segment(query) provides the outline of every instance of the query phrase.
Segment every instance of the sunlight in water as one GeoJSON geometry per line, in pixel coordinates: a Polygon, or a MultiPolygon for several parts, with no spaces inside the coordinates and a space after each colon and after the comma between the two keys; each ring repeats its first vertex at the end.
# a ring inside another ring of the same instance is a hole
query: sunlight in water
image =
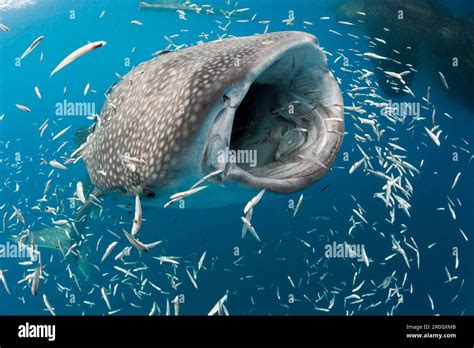
{"type": "Polygon", "coordinates": [[[19,9],[28,6],[34,5],[37,2],[34,0],[0,0],[0,11],[2,11],[14,9],[19,9]]]}

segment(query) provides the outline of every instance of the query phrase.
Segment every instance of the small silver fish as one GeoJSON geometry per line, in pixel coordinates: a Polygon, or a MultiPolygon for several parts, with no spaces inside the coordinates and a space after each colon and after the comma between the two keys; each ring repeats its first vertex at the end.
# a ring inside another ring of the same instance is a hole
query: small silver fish
{"type": "Polygon", "coordinates": [[[44,37],[42,36],[39,37],[33,41],[31,45],[27,48],[23,54],[21,55],[20,60],[24,59],[28,54],[32,52],[35,47],[42,41],[44,37]]]}
{"type": "Polygon", "coordinates": [[[177,193],[170,196],[170,201],[165,204],[164,207],[165,208],[178,201],[183,199],[200,191],[208,187],[206,186],[201,186],[186,191],[177,193]]]}
{"type": "Polygon", "coordinates": [[[51,166],[55,168],[63,170],[67,170],[67,167],[66,167],[60,163],[55,160],[52,160],[49,162],[50,166],[51,166]]]}
{"type": "Polygon", "coordinates": [[[105,260],[110,254],[116,246],[118,243],[117,241],[113,241],[106,249],[106,250],[103,255],[101,259],[101,262],[104,262],[105,260]]]}
{"type": "Polygon", "coordinates": [[[9,32],[10,30],[7,26],[1,23],[0,24],[0,29],[5,32],[9,32]]]}
{"type": "Polygon", "coordinates": [[[136,236],[138,233],[141,227],[142,223],[142,210],[139,195],[136,195],[135,200],[135,212],[133,222],[132,230],[131,232],[132,236],[136,236]]]}
{"type": "Polygon", "coordinates": [[[159,241],[148,244],[145,244],[137,240],[126,231],[123,228],[122,230],[126,237],[133,246],[139,250],[146,252],[153,248],[162,243],[162,241],[159,241]]]}
{"type": "Polygon", "coordinates": [[[111,308],[110,301],[106,290],[103,286],[101,289],[102,298],[104,299],[104,300],[109,310],[113,310],[111,308]]]}
{"type": "Polygon", "coordinates": [[[27,112],[31,112],[30,108],[27,107],[23,105],[19,104],[15,104],[16,107],[22,111],[27,112]]]}
{"type": "Polygon", "coordinates": [[[50,76],[51,77],[60,70],[78,58],[87,53],[98,48],[102,47],[106,45],[106,41],[97,41],[85,45],[74,51],[61,61],[51,73],[50,76]]]}
{"type": "Polygon", "coordinates": [[[295,217],[299,210],[301,206],[303,199],[303,194],[301,194],[298,201],[295,209],[293,215],[293,217],[295,217]]]}
{"type": "Polygon", "coordinates": [[[56,316],[54,309],[50,304],[46,295],[47,294],[43,294],[43,299],[44,303],[47,308],[47,310],[52,314],[50,315],[56,316]]]}
{"type": "Polygon", "coordinates": [[[247,214],[250,209],[253,209],[254,206],[259,203],[259,202],[263,196],[266,191],[265,189],[263,190],[262,190],[254,197],[248,202],[244,208],[244,214],[247,214]]]}
{"type": "Polygon", "coordinates": [[[448,91],[449,89],[449,87],[446,80],[445,76],[440,72],[439,71],[439,75],[443,84],[448,91]]]}

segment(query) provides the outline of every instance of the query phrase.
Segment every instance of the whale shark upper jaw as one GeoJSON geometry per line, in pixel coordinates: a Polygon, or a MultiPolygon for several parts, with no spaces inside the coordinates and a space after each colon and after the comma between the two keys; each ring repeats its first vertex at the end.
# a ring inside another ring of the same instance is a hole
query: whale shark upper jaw
{"type": "MultiPolygon", "coordinates": [[[[275,192],[288,193],[297,191],[307,187],[323,176],[332,166],[343,139],[344,126],[342,97],[338,86],[327,66],[325,55],[314,40],[306,40],[309,35],[305,35],[300,43],[281,48],[281,52],[265,62],[259,62],[249,75],[231,85],[223,94],[222,99],[213,111],[214,120],[209,130],[207,144],[203,156],[203,173],[221,169],[223,173],[218,180],[239,182],[257,188],[264,188],[275,192]]],[[[302,39],[297,36],[295,40],[302,39]]]]}

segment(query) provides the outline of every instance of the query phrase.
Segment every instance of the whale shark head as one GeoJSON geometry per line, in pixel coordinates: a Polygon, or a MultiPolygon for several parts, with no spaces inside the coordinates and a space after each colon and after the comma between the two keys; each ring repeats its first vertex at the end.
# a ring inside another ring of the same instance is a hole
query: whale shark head
{"type": "Polygon", "coordinates": [[[235,38],[201,44],[179,51],[163,54],[134,68],[111,90],[94,130],[81,152],[93,184],[101,190],[152,197],[167,188],[181,187],[214,171],[221,171],[215,180],[221,183],[236,183],[255,188],[284,193],[294,192],[309,186],[320,178],[331,168],[342,142],[344,129],[342,97],[338,86],[327,66],[326,58],[315,36],[301,32],[277,32],[269,34],[235,38]]]}

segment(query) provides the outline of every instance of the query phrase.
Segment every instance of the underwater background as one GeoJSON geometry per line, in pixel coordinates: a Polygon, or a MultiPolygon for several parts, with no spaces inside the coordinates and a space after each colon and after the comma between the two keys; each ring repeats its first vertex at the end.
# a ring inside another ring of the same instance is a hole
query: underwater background
{"type": "MultiPolygon", "coordinates": [[[[137,1],[59,1],[0,1],[0,22],[11,30],[0,32],[0,213],[3,219],[0,242],[4,246],[27,228],[33,231],[52,226],[51,219],[73,218],[77,205],[71,202],[78,181],[87,182],[87,174],[82,161],[51,173],[50,160],[67,157],[81,144],[77,131],[92,124],[86,115],[60,115],[57,103],[86,102],[99,114],[108,88],[140,62],[151,59],[154,52],[167,49],[167,36],[176,46],[218,39],[223,34],[241,36],[263,33],[268,23],[268,31],[299,30],[315,34],[328,56],[328,64],[340,86],[346,106],[360,106],[376,115],[380,126],[387,134],[361,141],[357,111],[346,110],[345,139],[333,169],[319,181],[305,191],[262,201],[256,206],[252,222],[263,242],[259,243],[248,234],[242,240],[240,215],[246,202],[209,209],[145,209],[142,235],[148,241],[163,240],[162,245],[140,256],[135,249],[125,262],[112,258],[128,244],[119,227],[130,228],[134,213],[118,207],[110,197],[104,198],[102,214],[89,217],[83,248],[89,249],[88,261],[93,265],[89,279],[79,273],[72,256],[64,257],[59,250],[40,248],[44,270],[37,297],[32,295],[27,281],[20,281],[34,272],[37,263],[26,263],[30,258],[0,257],[0,266],[11,294],[0,284],[0,315],[48,315],[42,295],[46,294],[57,315],[106,315],[110,312],[100,292],[106,288],[114,315],[148,315],[153,307],[156,314],[166,314],[167,301],[174,315],[173,300],[178,301],[180,315],[205,315],[226,294],[225,306],[230,315],[474,315],[473,182],[472,146],[474,125],[472,85],[447,77],[448,92],[437,72],[452,69],[451,47],[446,44],[445,52],[435,34],[444,16],[466,17],[474,11],[472,1],[442,1],[451,13],[438,10],[436,1],[414,1],[434,17],[429,21],[419,20],[420,32],[433,31],[433,38],[427,35],[421,38],[425,46],[405,60],[403,50],[397,58],[405,64],[416,58],[416,72],[410,86],[415,97],[407,93],[393,95],[373,75],[368,83],[358,80],[356,71],[374,71],[377,63],[359,54],[373,51],[371,27],[383,28],[391,23],[382,16],[359,15],[366,22],[349,21],[354,25],[338,23],[346,20],[337,5],[343,4],[356,13],[359,1],[325,1],[321,0],[275,1],[267,0],[230,2],[209,0],[216,14],[187,12],[185,21],[173,10],[140,9],[137,1]],[[406,172],[412,186],[409,215],[397,208],[393,224],[384,201],[375,197],[385,182],[359,168],[349,175],[349,168],[363,157],[357,144],[377,163],[377,146],[384,147],[393,140],[407,151],[399,151],[419,172],[406,172]],[[382,116],[378,108],[363,102],[372,97],[352,91],[356,84],[373,87],[377,94],[394,103],[406,101],[422,106],[418,120],[399,119],[394,124],[382,116]],[[326,256],[325,251],[332,242],[363,246],[370,261],[369,267],[355,258],[326,256]],[[106,40],[107,45],[82,57],[50,78],[49,73],[66,55],[90,41],[106,40]],[[432,110],[436,108],[436,123],[443,131],[439,147],[428,137],[424,127],[431,128],[432,110]],[[229,20],[217,10],[251,8],[231,18],[231,24],[223,30],[229,20]],[[401,255],[393,250],[391,234],[403,247],[409,259],[409,269],[401,255]],[[18,64],[18,58],[38,36],[45,36],[35,49],[18,64]],[[195,289],[186,270],[192,273],[205,251],[204,267],[197,272],[195,289]],[[158,256],[178,256],[179,265],[157,261],[158,256]],[[120,242],[109,257],[101,262],[106,247],[115,241],[120,242]],[[117,270],[114,265],[130,271],[147,265],[130,277],[117,270]],[[305,198],[295,217],[292,211],[302,192],[305,198]],[[43,210],[45,205],[58,208],[57,217],[43,210]],[[15,218],[13,206],[20,210],[27,224],[15,218]],[[293,26],[283,22],[291,10],[294,14],[293,26]],[[400,241],[416,246],[420,259],[418,268],[415,250],[400,241]],[[70,129],[54,141],[53,136],[70,125],[70,129]],[[41,137],[39,129],[48,118],[48,127],[41,137]],[[32,112],[21,111],[15,104],[27,106],[32,112]],[[34,92],[35,85],[41,92],[41,100],[34,92]],[[89,82],[90,89],[86,96],[83,89],[89,82]],[[363,212],[364,222],[354,211],[363,212]],[[48,179],[52,185],[44,194],[48,179]],[[135,19],[144,25],[130,24],[135,19]],[[451,188],[458,173],[458,183],[451,188]],[[44,195],[47,202],[38,202],[44,195]]],[[[472,25],[459,19],[459,37],[468,37],[457,46],[461,63],[473,65],[472,25]]],[[[399,33],[396,39],[412,46],[417,30],[399,33]]],[[[378,37],[389,46],[395,27],[378,37]]]]}

